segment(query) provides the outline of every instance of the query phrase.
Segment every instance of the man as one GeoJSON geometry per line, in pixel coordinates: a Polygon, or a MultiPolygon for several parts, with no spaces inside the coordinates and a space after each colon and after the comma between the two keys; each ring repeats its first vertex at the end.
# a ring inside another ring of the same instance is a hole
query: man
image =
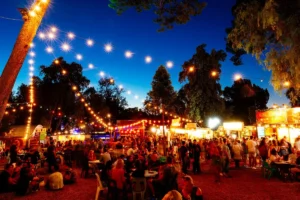
{"type": "Polygon", "coordinates": [[[223,144],[221,149],[222,151],[222,155],[224,160],[223,173],[226,177],[232,177],[229,174],[229,168],[231,157],[231,155],[230,150],[228,146],[227,140],[225,137],[223,140],[223,144]]]}
{"type": "Polygon", "coordinates": [[[56,161],[55,148],[54,143],[55,142],[51,141],[49,147],[47,149],[47,158],[49,170],[49,173],[53,172],[52,171],[51,167],[53,166],[56,167],[57,165],[56,161]]]}
{"type": "Polygon", "coordinates": [[[133,145],[133,147],[128,149],[127,152],[127,156],[131,156],[135,154],[136,152],[137,154],[138,149],[136,145],[133,145]]]}
{"type": "Polygon", "coordinates": [[[246,143],[248,149],[249,159],[249,165],[250,169],[252,167],[253,169],[257,169],[255,167],[256,153],[257,143],[253,140],[253,136],[250,136],[250,138],[246,143]]]}
{"type": "Polygon", "coordinates": [[[107,150],[107,148],[104,148],[104,152],[101,156],[100,160],[104,162],[103,163],[105,166],[107,162],[111,160],[111,157],[107,150]]]}
{"type": "Polygon", "coordinates": [[[4,170],[0,175],[0,193],[11,192],[12,192],[17,182],[17,178],[12,178],[13,171],[14,169],[12,165],[10,164],[6,164],[4,168],[4,170]]]}
{"type": "Polygon", "coordinates": [[[195,141],[197,140],[193,140],[193,158],[194,156],[193,170],[194,174],[199,173],[201,173],[200,162],[200,145],[195,141]]]}
{"type": "Polygon", "coordinates": [[[187,167],[187,162],[185,162],[185,158],[187,154],[188,150],[186,146],[185,141],[182,141],[182,145],[179,150],[180,154],[180,156],[182,163],[182,172],[186,174],[187,173],[187,169],[188,165],[187,167]]]}

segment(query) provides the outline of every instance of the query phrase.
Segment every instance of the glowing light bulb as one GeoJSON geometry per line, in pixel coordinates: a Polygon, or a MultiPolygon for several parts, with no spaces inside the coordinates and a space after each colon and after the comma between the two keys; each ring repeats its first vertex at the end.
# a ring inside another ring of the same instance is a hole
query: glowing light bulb
{"type": "Polygon", "coordinates": [[[104,48],[105,52],[110,53],[108,52],[112,52],[113,48],[112,44],[110,43],[108,43],[104,45],[104,48]]]}
{"type": "Polygon", "coordinates": [[[132,52],[128,50],[128,51],[125,52],[125,57],[129,59],[130,58],[132,58],[133,54],[133,52],[132,52]]]}
{"type": "Polygon", "coordinates": [[[86,42],[87,46],[93,46],[94,45],[94,41],[91,39],[87,39],[86,42]]]}
{"type": "Polygon", "coordinates": [[[103,77],[105,76],[105,73],[101,71],[99,74],[102,78],[103,77]]]}
{"type": "Polygon", "coordinates": [[[152,61],[152,57],[150,56],[146,56],[145,59],[146,64],[147,63],[151,63],[152,61]]]}
{"type": "Polygon", "coordinates": [[[285,87],[289,87],[290,86],[290,82],[289,81],[285,81],[284,84],[285,87]]]}
{"type": "Polygon", "coordinates": [[[28,54],[32,57],[35,57],[36,53],[35,55],[35,52],[32,51],[28,54]]]}
{"type": "Polygon", "coordinates": [[[53,26],[50,28],[51,32],[56,33],[57,32],[57,28],[54,26],[53,26]]]}
{"type": "Polygon", "coordinates": [[[174,65],[175,64],[171,61],[167,61],[166,65],[168,69],[169,68],[172,68],[174,65]]]}
{"type": "Polygon", "coordinates": [[[35,11],[40,11],[41,9],[39,5],[36,5],[34,8],[35,11]]]}
{"type": "Polygon", "coordinates": [[[130,95],[131,93],[130,89],[128,92],[127,90],[127,94],[130,95]]]}
{"type": "Polygon", "coordinates": [[[123,89],[123,85],[119,85],[119,88],[120,90],[123,89]]]}
{"type": "Polygon", "coordinates": [[[29,69],[30,71],[34,71],[34,67],[32,66],[30,66],[29,69]]]}
{"type": "Polygon", "coordinates": [[[89,64],[88,67],[89,69],[93,69],[94,67],[94,65],[93,64],[89,64]]]}
{"type": "Polygon", "coordinates": [[[72,90],[76,91],[74,90],[77,90],[77,88],[78,87],[74,86],[73,85],[72,90]]]}
{"type": "Polygon", "coordinates": [[[234,80],[237,81],[241,79],[242,79],[242,75],[240,74],[235,74],[234,76],[234,80]]]}
{"type": "Polygon", "coordinates": [[[34,48],[35,46],[35,44],[34,43],[30,43],[29,46],[30,48],[34,48]]]}
{"type": "Polygon", "coordinates": [[[217,72],[216,71],[212,71],[211,74],[212,78],[213,77],[217,76],[217,72]]]}
{"type": "Polygon", "coordinates": [[[54,51],[52,47],[47,47],[46,50],[47,53],[52,53],[54,51]]]}
{"type": "Polygon", "coordinates": [[[43,3],[47,3],[49,1],[47,0],[42,0],[43,3]]]}
{"type": "Polygon", "coordinates": [[[54,62],[55,64],[59,64],[59,60],[56,59],[54,62]]]}
{"type": "Polygon", "coordinates": [[[137,99],[140,97],[137,95],[136,94],[134,98],[137,99]]]}
{"type": "Polygon", "coordinates": [[[75,38],[75,34],[71,32],[69,32],[67,36],[69,39],[73,40],[75,38]]]}
{"type": "Polygon", "coordinates": [[[82,61],[83,57],[81,54],[77,54],[76,57],[76,59],[80,61],[81,59],[82,61]]]}
{"type": "Polygon", "coordinates": [[[43,40],[43,39],[47,38],[46,37],[45,33],[41,32],[38,34],[38,37],[43,40]]]}
{"type": "Polygon", "coordinates": [[[62,70],[62,74],[65,75],[67,74],[67,71],[66,70],[62,70]]]}
{"type": "Polygon", "coordinates": [[[30,65],[34,64],[34,60],[33,59],[29,59],[28,62],[30,65]]]}
{"type": "Polygon", "coordinates": [[[47,34],[48,38],[48,39],[53,40],[57,37],[56,36],[53,32],[50,32],[47,34]]]}
{"type": "Polygon", "coordinates": [[[111,78],[109,81],[111,82],[109,83],[114,83],[114,79],[111,78]]]}
{"type": "Polygon", "coordinates": [[[34,75],[33,72],[30,72],[29,75],[31,77],[34,75]]]}
{"type": "Polygon", "coordinates": [[[189,72],[194,72],[195,69],[194,66],[192,66],[188,68],[189,72]]]}
{"type": "Polygon", "coordinates": [[[70,51],[71,50],[71,46],[67,43],[63,43],[61,46],[61,49],[66,52],[70,51]]]}
{"type": "Polygon", "coordinates": [[[29,15],[32,17],[35,17],[36,15],[37,14],[33,11],[29,11],[29,15]]]}

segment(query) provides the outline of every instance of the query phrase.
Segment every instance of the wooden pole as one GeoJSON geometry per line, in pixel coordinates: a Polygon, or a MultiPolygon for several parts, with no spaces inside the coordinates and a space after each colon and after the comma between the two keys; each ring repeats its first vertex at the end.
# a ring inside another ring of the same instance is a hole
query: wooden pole
{"type": "Polygon", "coordinates": [[[30,8],[31,9],[19,9],[20,13],[21,12],[24,23],[18,36],[13,49],[0,78],[0,123],[3,118],[8,100],[11,93],[17,77],[25,59],[34,38],[44,16],[50,4],[51,0],[36,0],[30,8]]]}

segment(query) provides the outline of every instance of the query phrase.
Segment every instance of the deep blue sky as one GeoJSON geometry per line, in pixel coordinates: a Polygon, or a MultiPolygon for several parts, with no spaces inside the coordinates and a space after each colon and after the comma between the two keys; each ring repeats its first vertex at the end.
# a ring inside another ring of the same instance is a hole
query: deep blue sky
{"type": "MultiPolygon", "coordinates": [[[[48,26],[53,25],[59,28],[58,39],[50,44],[54,49],[55,56],[63,56],[68,62],[76,61],[75,56],[78,52],[83,55],[83,60],[79,62],[86,68],[90,62],[95,65],[97,69],[84,71],[84,75],[90,79],[92,85],[96,85],[100,77],[98,72],[103,71],[114,78],[117,84],[122,84],[125,89],[133,91],[131,95],[126,95],[130,106],[141,106],[141,100],[146,97],[146,93],[150,90],[152,78],[158,66],[170,60],[174,62],[174,68],[168,69],[175,89],[179,89],[178,76],[184,61],[190,59],[198,45],[206,42],[208,52],[213,48],[218,50],[225,49],[225,28],[230,26],[231,16],[231,8],[235,1],[231,0],[222,1],[218,0],[207,0],[208,4],[202,15],[194,18],[187,25],[176,26],[173,30],[157,33],[158,25],[152,22],[154,15],[151,11],[140,13],[130,10],[119,16],[113,10],[108,7],[108,0],[52,0],[52,4],[43,21],[40,31],[46,31],[48,26]],[[60,51],[61,41],[68,41],[63,31],[72,31],[78,36],[71,44],[73,50],[67,53],[60,51]],[[109,53],[104,52],[103,45],[110,41],[114,47],[113,52],[109,53]],[[96,42],[92,48],[85,45],[85,40],[79,38],[92,38],[96,42]],[[133,58],[127,60],[124,56],[125,50],[131,50],[134,54],[133,58]],[[153,58],[153,62],[149,64],[145,63],[144,59],[148,54],[153,58]],[[134,98],[135,94],[139,96],[138,100],[134,98]]],[[[270,95],[269,106],[274,103],[281,104],[288,102],[284,95],[278,95],[269,83],[270,73],[262,68],[251,55],[244,57],[244,66],[235,67],[229,60],[230,54],[222,66],[221,83],[223,87],[232,85],[234,73],[239,73],[256,84],[264,88],[268,88],[270,95]]],[[[0,18],[0,70],[1,72],[9,56],[17,36],[22,25],[21,21],[8,20],[0,18]]],[[[29,6],[32,1],[24,0],[3,0],[0,4],[1,9],[0,16],[21,19],[17,9],[19,7],[29,6]]],[[[43,65],[48,65],[55,57],[45,52],[46,42],[36,38],[34,42],[36,46],[33,50],[36,54],[35,63],[35,75],[38,75],[38,66],[43,65]]],[[[15,88],[22,83],[29,83],[28,58],[25,62],[15,84],[15,88]]]]}

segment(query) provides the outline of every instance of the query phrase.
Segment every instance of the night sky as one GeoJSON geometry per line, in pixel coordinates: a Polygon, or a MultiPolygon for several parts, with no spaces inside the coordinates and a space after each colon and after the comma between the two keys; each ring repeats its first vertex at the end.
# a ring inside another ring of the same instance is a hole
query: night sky
{"type": "MultiPolygon", "coordinates": [[[[155,16],[150,10],[139,14],[133,10],[129,10],[120,16],[113,10],[108,7],[109,0],[52,0],[52,4],[45,17],[39,32],[48,32],[50,26],[55,25],[59,30],[55,41],[44,41],[36,37],[34,41],[35,46],[32,50],[37,55],[34,59],[35,75],[39,74],[38,69],[40,65],[49,65],[57,57],[61,56],[69,62],[75,61],[83,65],[85,76],[91,80],[91,85],[97,86],[97,82],[100,78],[100,71],[104,72],[106,76],[113,77],[118,85],[123,85],[126,91],[130,90],[132,94],[125,94],[130,106],[142,106],[141,102],[146,96],[151,87],[151,81],[156,70],[161,64],[166,65],[167,60],[174,62],[174,66],[168,69],[174,86],[177,91],[181,86],[178,81],[179,72],[184,61],[189,60],[195,52],[196,46],[206,42],[208,51],[214,48],[218,50],[225,49],[225,28],[231,25],[231,8],[235,1],[231,0],[222,1],[218,0],[207,0],[208,4],[201,15],[192,19],[187,25],[175,26],[173,30],[157,33],[159,25],[152,22],[155,16]],[[63,42],[68,42],[73,49],[68,52],[64,52],[59,48],[63,42]],[[113,51],[108,53],[103,50],[106,43],[112,43],[113,51]],[[68,40],[65,34],[70,31],[76,35],[75,40],[68,40]],[[131,59],[125,58],[124,53],[127,49],[134,53],[131,59]],[[89,38],[95,41],[94,47],[88,47],[85,41],[89,38]],[[54,53],[50,54],[45,51],[47,46],[53,47],[54,53]],[[153,60],[150,64],[145,62],[145,56],[151,56],[153,60]],[[76,60],[76,54],[81,54],[84,58],[80,61],[76,60]],[[91,63],[96,67],[92,70],[87,67],[91,63]]],[[[252,56],[244,56],[244,65],[236,67],[229,61],[230,55],[228,55],[227,60],[222,64],[221,87],[232,86],[234,73],[239,73],[245,78],[249,79],[254,83],[264,88],[268,88],[270,95],[269,105],[276,103],[280,105],[288,102],[284,94],[281,95],[275,92],[269,82],[271,73],[263,69],[252,56]]],[[[1,10],[0,15],[0,70],[1,72],[10,54],[17,36],[22,25],[22,21],[3,19],[4,18],[22,19],[16,8],[29,6],[32,1],[24,0],[5,0],[0,3],[1,10]]],[[[18,77],[15,85],[15,89],[22,83],[29,83],[29,71],[28,56],[18,77]]]]}

